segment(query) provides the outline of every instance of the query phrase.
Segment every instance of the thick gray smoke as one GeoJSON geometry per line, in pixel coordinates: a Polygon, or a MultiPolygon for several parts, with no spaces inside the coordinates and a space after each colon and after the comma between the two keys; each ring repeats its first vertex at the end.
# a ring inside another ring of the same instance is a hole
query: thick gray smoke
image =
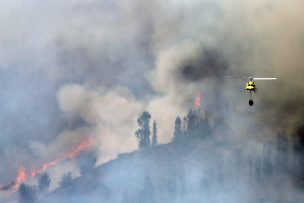
{"type": "Polygon", "coordinates": [[[213,50],[205,50],[203,51],[205,52],[201,53],[201,58],[198,59],[198,61],[190,61],[187,65],[187,63],[177,71],[181,74],[181,79],[187,80],[187,82],[202,80],[207,78],[218,77],[222,77],[224,72],[228,69],[228,66],[226,61],[224,60],[222,55],[220,55],[219,51],[213,50]]]}
{"type": "MultiPolygon", "coordinates": [[[[188,11],[186,6],[182,9],[184,15],[180,23],[183,32],[179,32],[183,37],[179,36],[173,45],[162,49],[159,54],[155,86],[159,86],[161,90],[170,94],[176,90],[176,97],[182,95],[182,99],[188,99],[193,91],[204,93],[204,88],[211,89],[214,94],[220,87],[227,103],[232,103],[232,107],[240,110],[240,106],[246,101],[239,97],[249,98],[243,92],[244,82],[230,79],[225,80],[222,78],[218,81],[212,80],[212,76],[222,77],[226,75],[266,77],[278,77],[278,81],[272,82],[258,82],[258,94],[255,98],[257,111],[253,112],[242,108],[238,113],[250,113],[267,126],[271,125],[276,129],[282,127],[292,130],[302,123],[303,117],[302,103],[303,95],[299,92],[302,84],[301,80],[303,60],[302,58],[303,48],[301,41],[303,40],[303,24],[301,16],[302,2],[296,1],[291,3],[282,1],[259,1],[242,3],[238,1],[216,2],[209,4],[208,12],[196,13],[194,7],[188,11]],[[187,80],[181,80],[178,76],[172,79],[176,71],[187,80]],[[210,59],[210,46],[214,52],[210,59]],[[219,59],[213,62],[212,57],[219,59]],[[202,53],[207,51],[207,57],[202,53]]],[[[200,8],[207,8],[206,3],[191,2],[192,6],[196,5],[200,8]]]]}
{"type": "MultiPolygon", "coordinates": [[[[59,156],[86,137],[91,137],[97,142],[96,153],[97,165],[113,158],[119,153],[136,150],[136,140],[133,134],[136,129],[136,119],[143,110],[149,110],[158,123],[160,143],[166,143],[172,140],[173,124],[176,116],[185,114],[199,93],[202,97],[202,109],[206,110],[214,121],[220,116],[229,117],[227,124],[230,132],[240,138],[240,143],[247,138],[243,135],[254,128],[247,128],[253,123],[259,127],[274,131],[280,128],[292,130],[302,123],[304,110],[302,104],[304,99],[302,78],[304,61],[303,54],[304,19],[302,10],[304,3],[299,0],[289,2],[281,0],[231,1],[192,0],[188,1],[130,0],[121,1],[93,0],[59,1],[19,0],[15,1],[1,1],[0,6],[0,68],[1,121],[0,146],[0,162],[4,167],[0,167],[0,184],[8,183],[13,180],[18,167],[22,166],[29,169],[59,156]],[[224,75],[267,77],[279,77],[276,82],[259,82],[255,108],[251,109],[247,106],[248,95],[244,93],[244,81],[223,79],[224,75]]],[[[72,161],[58,166],[51,171],[52,178],[57,181],[62,173],[70,171],[80,174],[76,162],[72,161]]],[[[54,180],[52,188],[58,186],[54,180]]]]}

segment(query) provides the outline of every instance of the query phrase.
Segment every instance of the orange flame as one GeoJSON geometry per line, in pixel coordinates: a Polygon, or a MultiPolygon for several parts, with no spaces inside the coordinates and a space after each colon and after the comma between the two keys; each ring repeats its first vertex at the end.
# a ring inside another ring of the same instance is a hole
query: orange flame
{"type": "Polygon", "coordinates": [[[20,167],[22,168],[19,168],[15,182],[14,189],[17,190],[22,183],[27,179],[27,176],[24,168],[20,167]]]}
{"type": "Polygon", "coordinates": [[[33,171],[29,174],[29,177],[26,173],[25,169],[21,167],[18,171],[17,176],[15,181],[14,190],[17,191],[20,185],[24,182],[30,177],[34,177],[46,171],[51,167],[52,167],[65,160],[71,160],[77,157],[83,152],[87,151],[92,148],[94,144],[92,140],[93,139],[87,139],[81,143],[66,154],[61,157],[58,158],[46,163],[42,164],[43,165],[39,168],[35,170],[31,170],[33,171]]]}
{"type": "Polygon", "coordinates": [[[196,97],[194,103],[195,106],[199,108],[201,105],[201,96],[199,95],[197,96],[196,97]]]}

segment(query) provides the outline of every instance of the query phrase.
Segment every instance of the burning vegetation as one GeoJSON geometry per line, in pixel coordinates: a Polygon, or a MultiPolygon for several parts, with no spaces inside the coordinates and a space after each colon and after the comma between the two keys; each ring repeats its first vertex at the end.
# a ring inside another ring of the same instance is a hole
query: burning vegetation
{"type": "Polygon", "coordinates": [[[194,103],[195,107],[200,108],[201,104],[201,95],[198,95],[195,99],[194,103]]]}
{"type": "Polygon", "coordinates": [[[29,179],[35,177],[44,173],[50,168],[55,166],[61,162],[67,160],[71,160],[77,157],[82,153],[91,150],[94,145],[94,143],[92,139],[88,138],[89,139],[86,139],[78,145],[68,152],[62,156],[55,159],[51,161],[44,163],[41,167],[37,169],[33,169],[33,170],[27,173],[25,169],[22,167],[19,168],[15,181],[14,181],[7,185],[0,188],[1,191],[13,190],[13,192],[17,192],[19,188],[21,184],[22,184],[29,179]]]}
{"type": "Polygon", "coordinates": [[[302,141],[303,134],[300,128],[297,134],[298,140],[291,140],[284,131],[280,131],[270,140],[259,140],[255,135],[244,143],[237,140],[227,131],[221,131],[221,137],[217,136],[219,131],[223,126],[223,121],[210,123],[211,118],[203,113],[201,95],[197,95],[194,100],[194,109],[190,109],[184,118],[176,117],[173,136],[171,143],[158,145],[158,130],[156,121],[151,125],[152,115],[146,111],[141,114],[137,120],[138,129],[135,133],[138,143],[138,151],[132,153],[119,155],[118,158],[81,174],[79,178],[73,180],[71,173],[64,174],[59,188],[45,196],[46,190],[52,179],[44,172],[63,161],[73,159],[94,147],[93,139],[87,139],[62,156],[44,164],[37,169],[27,172],[24,168],[20,168],[15,181],[1,188],[2,191],[19,191],[20,198],[34,202],[38,199],[43,202],[69,202],[73,201],[86,202],[91,200],[86,199],[87,195],[92,195],[92,201],[109,202],[117,202],[116,197],[126,202],[146,203],[159,202],[165,200],[169,202],[220,202],[228,192],[231,196],[226,200],[233,203],[244,202],[254,203],[259,202],[276,202],[280,200],[287,202],[298,202],[304,195],[300,192],[294,192],[292,196],[277,195],[273,190],[291,191],[296,188],[303,188],[303,157],[301,153],[304,148],[302,141]],[[38,186],[31,186],[24,183],[31,178],[40,176],[38,186]],[[132,187],[126,187],[126,183],[132,182],[132,187]]]}
{"type": "Polygon", "coordinates": [[[108,202],[115,202],[119,200],[123,202],[150,203],[165,201],[170,202],[222,202],[241,203],[245,201],[249,203],[266,202],[300,202],[304,195],[295,189],[303,188],[302,176],[303,172],[303,155],[298,152],[304,148],[300,141],[296,142],[291,141],[285,132],[279,131],[269,140],[258,140],[256,136],[249,139],[244,143],[237,140],[227,132],[222,132],[224,139],[215,135],[221,123],[210,125],[208,116],[202,116],[198,108],[194,110],[190,109],[187,115],[182,119],[178,116],[175,121],[174,133],[171,143],[158,145],[152,143],[157,137],[153,138],[157,133],[156,122],[153,122],[153,130],[150,132],[150,122],[152,115],[148,112],[143,112],[138,119],[139,128],[135,133],[140,149],[136,152],[118,155],[118,158],[100,166],[64,187],[59,188],[46,198],[46,202],[59,201],[63,202],[78,201],[83,202],[90,201],[84,197],[93,195],[93,201],[108,202]],[[285,191],[279,194],[275,191],[285,191]]]}
{"type": "Polygon", "coordinates": [[[0,1],[1,19],[0,54],[1,108],[0,121],[0,164],[1,182],[10,183],[0,187],[0,202],[16,202],[19,196],[20,202],[62,202],[153,203],[157,202],[242,203],[293,203],[303,202],[304,196],[304,119],[303,46],[303,1],[270,0],[266,1],[232,1],[196,0],[182,1],[138,0],[112,1],[82,0],[69,2],[52,0],[41,3],[34,1],[0,1]],[[281,79],[274,84],[270,82],[264,90],[261,83],[259,103],[251,110],[244,107],[238,84],[230,85],[222,76],[235,75],[273,75],[281,79]],[[91,135],[94,139],[85,140],[68,151],[67,146],[83,135],[91,135]],[[54,151],[62,156],[44,160],[37,160],[42,157],[50,157],[54,151]],[[42,154],[43,146],[50,150],[42,154]],[[86,155],[93,148],[96,153],[86,155]],[[68,162],[74,166],[65,167],[68,162]],[[103,131],[106,136],[99,136],[103,131]]]}

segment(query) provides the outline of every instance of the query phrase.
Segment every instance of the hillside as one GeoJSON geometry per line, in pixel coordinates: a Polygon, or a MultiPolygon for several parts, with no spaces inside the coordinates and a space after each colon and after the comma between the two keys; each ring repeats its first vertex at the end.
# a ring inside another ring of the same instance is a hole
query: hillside
{"type": "Polygon", "coordinates": [[[294,161],[285,159],[285,167],[280,167],[282,158],[286,157],[277,151],[277,145],[264,145],[250,142],[246,145],[241,146],[231,142],[220,142],[210,138],[198,138],[190,137],[183,140],[169,144],[156,146],[156,147],[121,155],[116,159],[102,165],[78,178],[74,179],[71,185],[67,187],[60,187],[46,197],[43,202],[128,202],[132,203],[159,202],[226,202],[230,203],[247,202],[300,202],[304,195],[294,188],[294,181],[292,181],[292,174],[289,170],[294,161]],[[289,196],[285,195],[288,190],[289,196]]]}

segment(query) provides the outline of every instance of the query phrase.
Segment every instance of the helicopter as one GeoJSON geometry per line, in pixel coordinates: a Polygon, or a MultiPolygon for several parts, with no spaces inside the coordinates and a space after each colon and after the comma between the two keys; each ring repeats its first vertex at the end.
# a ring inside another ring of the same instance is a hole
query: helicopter
{"type": "Polygon", "coordinates": [[[252,93],[257,93],[257,90],[256,85],[254,81],[255,80],[275,80],[278,78],[262,78],[248,77],[232,76],[226,76],[224,77],[233,78],[239,78],[249,80],[246,84],[245,90],[248,92],[249,92],[250,96],[249,102],[249,106],[253,106],[254,104],[252,93]]]}

